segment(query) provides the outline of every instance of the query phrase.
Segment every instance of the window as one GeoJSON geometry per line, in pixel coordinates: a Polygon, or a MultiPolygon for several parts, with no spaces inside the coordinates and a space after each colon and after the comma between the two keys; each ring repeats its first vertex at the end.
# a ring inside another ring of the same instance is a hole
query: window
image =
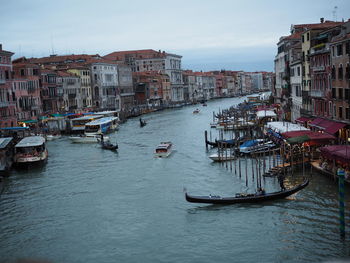
{"type": "Polygon", "coordinates": [[[336,78],[336,72],[335,67],[333,64],[331,73],[331,77],[334,81],[336,78]]]}
{"type": "Polygon", "coordinates": [[[302,43],[304,43],[304,35],[302,35],[302,43]]]}
{"type": "Polygon", "coordinates": [[[343,99],[343,88],[339,88],[338,91],[338,99],[343,99]]]}
{"type": "Polygon", "coordinates": [[[344,99],[346,100],[350,100],[350,91],[349,93],[350,90],[348,89],[344,89],[345,94],[344,95],[344,99]]]}
{"type": "Polygon", "coordinates": [[[342,56],[343,52],[342,44],[338,44],[340,45],[337,45],[337,56],[342,56]]]}
{"type": "Polygon", "coordinates": [[[337,109],[339,109],[338,115],[339,113],[339,119],[342,119],[343,117],[343,109],[341,106],[337,109]]]}
{"type": "Polygon", "coordinates": [[[332,57],[336,56],[335,55],[335,48],[336,47],[332,46],[332,57]]]}
{"type": "Polygon", "coordinates": [[[350,67],[349,62],[346,67],[345,73],[345,77],[346,79],[350,79],[350,67]]]}
{"type": "Polygon", "coordinates": [[[307,33],[307,41],[309,41],[310,37],[310,33],[307,33]]]}
{"type": "Polygon", "coordinates": [[[300,67],[297,67],[297,75],[300,76],[300,67]]]}
{"type": "Polygon", "coordinates": [[[336,88],[332,88],[332,98],[335,99],[336,97],[336,88]]]}
{"type": "Polygon", "coordinates": [[[343,68],[342,64],[340,64],[338,70],[338,79],[341,80],[343,79],[343,68]]]}
{"type": "Polygon", "coordinates": [[[349,120],[350,118],[350,108],[346,108],[345,113],[345,118],[349,120]]]}
{"type": "Polygon", "coordinates": [[[346,54],[350,54],[350,42],[347,42],[345,48],[345,52],[346,54]]]}

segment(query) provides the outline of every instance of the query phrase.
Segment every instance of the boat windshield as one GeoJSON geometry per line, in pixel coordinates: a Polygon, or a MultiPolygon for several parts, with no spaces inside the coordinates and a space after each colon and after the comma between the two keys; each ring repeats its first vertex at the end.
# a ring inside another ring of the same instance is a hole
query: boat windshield
{"type": "Polygon", "coordinates": [[[31,154],[43,152],[45,149],[44,145],[42,145],[40,146],[24,147],[20,147],[16,148],[16,152],[18,153],[25,154],[31,154]]]}
{"type": "Polygon", "coordinates": [[[167,149],[165,148],[158,148],[157,150],[156,148],[156,153],[162,153],[167,152],[167,149]]]}
{"type": "Polygon", "coordinates": [[[88,132],[95,132],[99,131],[100,126],[96,125],[88,125],[85,127],[85,131],[88,132]]]}

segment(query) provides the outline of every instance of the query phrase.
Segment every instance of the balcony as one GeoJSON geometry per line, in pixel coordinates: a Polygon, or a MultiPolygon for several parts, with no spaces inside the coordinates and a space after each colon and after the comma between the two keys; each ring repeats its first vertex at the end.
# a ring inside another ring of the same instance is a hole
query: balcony
{"type": "Polygon", "coordinates": [[[323,98],[325,96],[324,91],[318,90],[311,90],[310,92],[310,96],[312,97],[319,98],[323,98]]]}

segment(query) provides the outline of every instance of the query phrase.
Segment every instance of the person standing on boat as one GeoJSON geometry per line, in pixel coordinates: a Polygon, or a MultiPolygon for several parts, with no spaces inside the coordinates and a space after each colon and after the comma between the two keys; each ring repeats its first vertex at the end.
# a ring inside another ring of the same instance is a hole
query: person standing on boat
{"type": "Polygon", "coordinates": [[[285,189],[284,182],[284,176],[283,175],[279,175],[278,178],[279,183],[282,191],[286,190],[285,189]]]}

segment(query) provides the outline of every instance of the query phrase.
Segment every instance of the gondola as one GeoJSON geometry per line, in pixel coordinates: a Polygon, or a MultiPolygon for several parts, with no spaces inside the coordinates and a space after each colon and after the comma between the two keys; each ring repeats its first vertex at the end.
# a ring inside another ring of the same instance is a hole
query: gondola
{"type": "Polygon", "coordinates": [[[186,199],[188,202],[197,203],[220,204],[227,205],[231,204],[246,203],[258,203],[266,201],[270,201],[285,198],[305,188],[309,184],[309,180],[305,179],[303,183],[292,188],[281,191],[274,192],[270,193],[266,193],[244,194],[238,194],[234,197],[223,197],[214,195],[204,196],[195,196],[189,195],[186,191],[185,194],[186,199]]]}
{"type": "Polygon", "coordinates": [[[140,123],[140,127],[143,127],[147,124],[145,120],[142,120],[141,118],[139,119],[140,123]]]}
{"type": "Polygon", "coordinates": [[[233,139],[223,140],[216,140],[213,142],[206,140],[206,144],[211,146],[214,147],[218,147],[219,144],[222,144],[222,148],[223,146],[224,148],[226,143],[228,148],[233,147],[237,144],[236,143],[237,141],[240,145],[243,140],[244,142],[244,138],[242,137],[240,138],[238,138],[238,140],[233,139]]]}
{"type": "Polygon", "coordinates": [[[115,145],[109,142],[106,142],[102,141],[101,144],[101,146],[103,149],[112,150],[114,151],[118,149],[118,144],[115,144],[115,145]]]}

